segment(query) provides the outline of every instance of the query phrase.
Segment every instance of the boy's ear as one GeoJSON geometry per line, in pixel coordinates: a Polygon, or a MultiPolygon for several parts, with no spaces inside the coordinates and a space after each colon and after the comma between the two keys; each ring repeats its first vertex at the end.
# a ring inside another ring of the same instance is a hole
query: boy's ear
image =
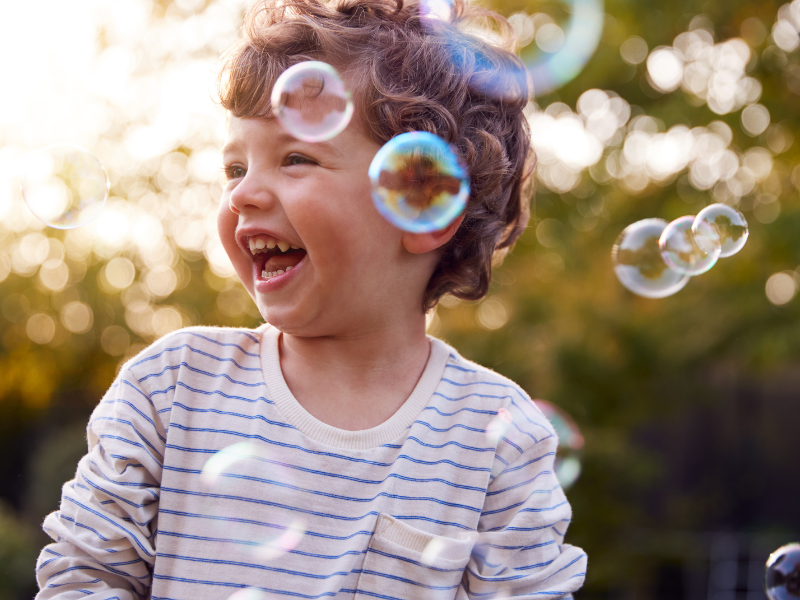
{"type": "Polygon", "coordinates": [[[449,225],[440,230],[424,233],[403,232],[402,241],[405,250],[414,254],[420,254],[438,249],[447,243],[455,234],[464,219],[463,213],[449,225]]]}

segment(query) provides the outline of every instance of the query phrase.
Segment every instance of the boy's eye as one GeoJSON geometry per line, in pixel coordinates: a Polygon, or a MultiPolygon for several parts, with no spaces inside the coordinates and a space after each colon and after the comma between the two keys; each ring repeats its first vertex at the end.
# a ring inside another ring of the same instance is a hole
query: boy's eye
{"type": "Polygon", "coordinates": [[[224,167],[225,174],[228,180],[241,178],[246,174],[246,170],[242,166],[238,165],[232,165],[224,167]]]}
{"type": "Polygon", "coordinates": [[[285,160],[285,164],[288,166],[293,166],[309,164],[316,164],[316,161],[303,155],[297,154],[290,154],[285,160]]]}

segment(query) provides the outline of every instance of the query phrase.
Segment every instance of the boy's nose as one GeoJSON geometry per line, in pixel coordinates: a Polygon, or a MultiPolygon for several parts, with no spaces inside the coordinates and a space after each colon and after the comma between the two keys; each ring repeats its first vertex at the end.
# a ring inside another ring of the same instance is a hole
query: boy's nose
{"type": "Polygon", "coordinates": [[[231,192],[229,198],[229,207],[231,211],[237,214],[250,211],[261,211],[268,210],[274,206],[277,201],[275,193],[266,182],[257,180],[253,177],[249,178],[246,175],[243,180],[236,185],[231,192]]]}

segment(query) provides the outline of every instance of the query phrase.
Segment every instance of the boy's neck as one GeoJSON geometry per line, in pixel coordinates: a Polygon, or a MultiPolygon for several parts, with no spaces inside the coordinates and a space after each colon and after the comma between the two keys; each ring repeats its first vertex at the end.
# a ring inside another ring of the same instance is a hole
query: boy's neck
{"type": "Polygon", "coordinates": [[[425,333],[425,317],[421,314],[417,324],[393,324],[381,329],[373,329],[366,333],[339,336],[301,337],[285,334],[280,335],[279,349],[281,369],[287,385],[301,406],[313,416],[324,423],[344,430],[361,430],[377,426],[392,416],[412,393],[427,363],[430,351],[430,343],[425,333]]]}

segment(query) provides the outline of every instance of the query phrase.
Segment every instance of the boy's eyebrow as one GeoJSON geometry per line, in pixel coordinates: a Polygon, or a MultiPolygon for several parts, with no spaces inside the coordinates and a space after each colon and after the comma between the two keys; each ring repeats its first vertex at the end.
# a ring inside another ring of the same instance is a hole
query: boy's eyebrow
{"type": "Polygon", "coordinates": [[[232,152],[239,149],[239,145],[237,141],[234,140],[226,143],[221,150],[221,154],[224,156],[227,152],[232,152]]]}
{"type": "MultiPolygon", "coordinates": [[[[345,155],[334,145],[325,141],[320,141],[318,142],[311,142],[314,146],[323,148],[341,157],[345,155]]],[[[299,141],[298,139],[287,132],[282,132],[277,136],[277,140],[279,143],[286,144],[299,141]]]]}
{"type": "MultiPolygon", "coordinates": [[[[330,143],[325,141],[321,141],[319,142],[313,142],[314,147],[321,147],[335,154],[340,157],[344,156],[342,152],[337,147],[330,143]]],[[[299,141],[295,137],[286,132],[282,132],[277,136],[276,141],[280,144],[286,144],[299,141]]],[[[234,140],[226,143],[222,148],[221,153],[223,156],[227,153],[236,151],[240,149],[238,140],[234,140]]]]}

